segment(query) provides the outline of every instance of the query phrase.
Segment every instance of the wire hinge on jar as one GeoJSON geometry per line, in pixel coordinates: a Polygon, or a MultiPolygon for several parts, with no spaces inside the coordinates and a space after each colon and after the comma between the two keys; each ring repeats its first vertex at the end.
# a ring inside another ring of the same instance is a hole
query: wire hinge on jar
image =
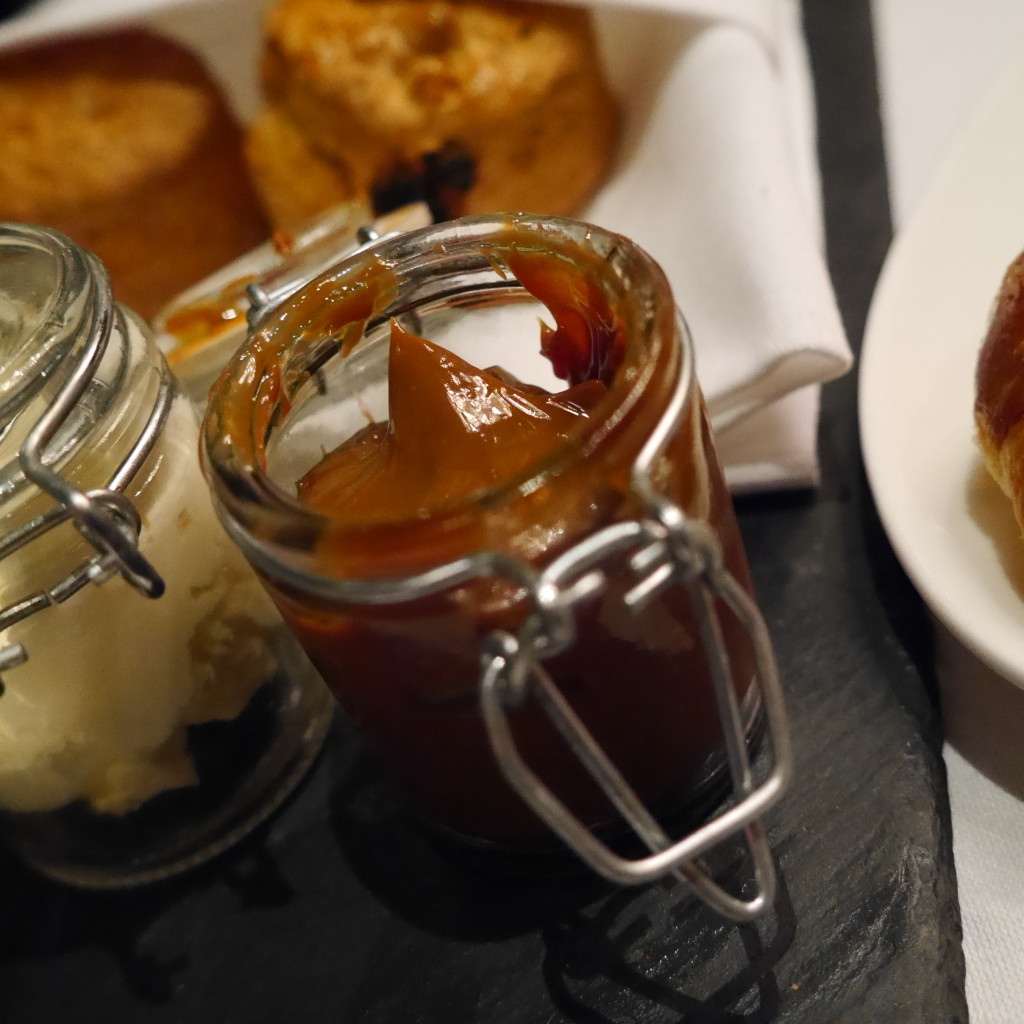
{"type": "Polygon", "coordinates": [[[244,290],[248,305],[246,320],[251,331],[264,316],[329,267],[369,246],[431,223],[431,213],[424,203],[414,203],[392,211],[374,221],[362,223],[353,229],[350,212],[340,210],[319,220],[297,238],[292,255],[247,284],[244,290]]]}
{"type": "Polygon", "coordinates": [[[617,884],[641,884],[671,873],[682,881],[701,899],[728,920],[745,922],[760,916],[774,902],[775,870],[762,816],[783,795],[793,768],[787,721],[770,638],[755,602],[726,568],[718,542],[705,523],[692,519],[653,487],[650,472],[682,417],[688,382],[680,378],[671,405],[633,467],[632,488],[646,513],[641,518],[611,524],[582,540],[539,573],[530,588],[534,608],[517,634],[494,631],[483,643],[480,694],[484,720],[497,761],[508,782],[548,826],[595,871],[617,884]],[[574,607],[602,590],[608,581],[600,563],[628,554],[627,566],[637,579],[622,599],[635,612],[667,587],[683,586],[692,600],[722,725],[733,794],[732,804],[674,844],[582,722],[547,672],[543,662],[575,642],[574,607]],[[636,860],[619,856],[579,821],[523,760],[516,746],[506,711],[533,697],[649,854],[636,860]],[[750,636],[773,765],[765,779],[755,782],[740,708],[716,608],[720,599],[750,636]],[[745,901],[726,892],[697,865],[697,859],[724,840],[742,832],[751,861],[757,893],[745,901]]]}
{"type": "MultiPolygon", "coordinates": [[[[144,463],[165,425],[174,393],[168,376],[163,377],[151,412],[137,440],[104,487],[82,492],[53,469],[46,451],[79,403],[105,354],[116,318],[123,318],[123,313],[114,303],[108,276],[100,263],[90,256],[87,302],[90,318],[87,340],[74,360],[63,370],[64,378],[55,396],[28,433],[18,453],[22,479],[14,486],[23,487],[33,484],[55,499],[55,505],[30,521],[0,537],[0,561],[69,519],[96,552],[55,584],[35,592],[0,609],[0,632],[50,606],[64,601],[90,583],[99,585],[117,574],[150,599],[162,596],[164,581],[138,547],[142,519],[131,502],[122,493],[144,463]]],[[[20,643],[0,648],[0,672],[24,663],[30,654],[20,643]]],[[[9,423],[31,396],[22,392],[0,409],[0,422],[9,423]]]]}
{"type": "Polygon", "coordinates": [[[491,634],[484,643],[480,693],[485,724],[499,764],[509,783],[552,830],[594,870],[617,884],[642,884],[670,873],[676,876],[721,915],[736,922],[754,919],[766,910],[774,899],[775,873],[761,817],[784,791],[791,764],[783,707],[770,644],[753,601],[716,559],[704,563],[688,535],[664,537],[654,521],[631,521],[612,525],[593,535],[541,573],[533,592],[536,611],[516,635],[501,631],[491,634]],[[712,675],[736,803],[674,845],[595,740],[551,678],[542,661],[574,643],[573,607],[605,587],[604,574],[594,564],[631,546],[637,550],[628,562],[640,578],[623,599],[636,612],[659,592],[672,585],[684,585],[692,595],[712,675]],[[574,816],[524,762],[516,748],[506,711],[534,698],[576,756],[650,854],[636,861],[617,855],[574,816]],[[715,614],[714,595],[724,600],[751,635],[774,761],[770,776],[755,787],[741,716],[715,614]],[[742,901],[721,889],[694,862],[722,840],[742,830],[751,856],[757,894],[742,901]]]}

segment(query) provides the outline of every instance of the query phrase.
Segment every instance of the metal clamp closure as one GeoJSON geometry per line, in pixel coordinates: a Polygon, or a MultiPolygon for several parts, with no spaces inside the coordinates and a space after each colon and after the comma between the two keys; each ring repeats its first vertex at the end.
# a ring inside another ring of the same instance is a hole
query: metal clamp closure
{"type": "Polygon", "coordinates": [[[480,696],[486,728],[498,763],[508,782],[549,827],[596,872],[619,884],[639,884],[673,873],[722,916],[735,921],[752,920],[764,912],[774,900],[775,871],[761,816],[777,801],[789,783],[793,762],[787,721],[771,641],[756,603],[726,568],[719,543],[707,523],[693,519],[654,487],[651,472],[682,423],[693,383],[685,366],[679,373],[672,398],[633,467],[631,487],[643,510],[641,518],[609,525],[575,545],[540,573],[531,592],[535,608],[516,635],[499,631],[490,635],[483,644],[480,696]],[[666,588],[681,585],[690,595],[718,707],[733,792],[732,802],[700,827],[674,844],[594,739],[550,677],[543,662],[576,641],[574,606],[603,588],[607,580],[600,563],[631,550],[627,564],[637,580],[622,599],[635,612],[666,588]],[[593,834],[532,771],[517,751],[506,712],[532,696],[650,854],[633,861],[619,856],[593,834]],[[715,604],[720,599],[749,635],[755,657],[755,684],[761,695],[766,737],[772,748],[773,765],[760,784],[754,781],[738,698],[715,604]],[[742,833],[748,846],[757,893],[745,901],[725,892],[694,861],[723,840],[742,833]]]}
{"type": "Polygon", "coordinates": [[[687,883],[704,901],[730,920],[750,920],[763,912],[774,899],[775,874],[765,832],[758,819],[781,795],[790,774],[791,755],[771,645],[755,604],[723,566],[717,543],[706,526],[679,515],[672,531],[652,519],[616,523],[585,539],[542,572],[533,593],[536,610],[516,635],[496,631],[485,640],[480,691],[484,722],[498,762],[508,781],[546,824],[596,872],[618,884],[641,884],[670,873],[687,883]],[[735,797],[731,806],[674,845],[595,740],[551,678],[542,661],[575,642],[574,605],[601,590],[607,581],[598,563],[633,548],[628,564],[638,579],[623,600],[636,611],[669,586],[685,586],[693,600],[719,708],[735,797]],[[525,763],[516,747],[506,711],[534,698],[573,752],[650,853],[635,861],[619,856],[580,822],[525,763]],[[713,603],[720,597],[743,624],[754,642],[757,673],[773,748],[774,768],[761,785],[754,785],[738,702],[713,603]],[[743,901],[725,892],[693,863],[711,847],[742,830],[751,854],[757,894],[743,901]]]}
{"type": "MultiPolygon", "coordinates": [[[[99,585],[117,573],[147,597],[160,598],[164,589],[163,579],[137,546],[142,525],[138,512],[122,492],[143,465],[165,425],[174,393],[169,377],[163,376],[154,405],[142,432],[105,487],[82,492],[52,468],[44,452],[66,422],[94,376],[110,340],[115,316],[119,318],[122,331],[127,329],[121,312],[114,304],[108,277],[98,262],[90,257],[91,274],[89,278],[91,319],[87,341],[75,361],[66,368],[64,380],[54,398],[27,435],[19,451],[19,462],[25,479],[53,497],[57,505],[0,538],[0,561],[69,519],[97,552],[52,586],[33,593],[0,609],[0,632],[51,605],[65,601],[90,582],[99,585]]],[[[0,671],[25,663],[29,655],[20,643],[0,648],[0,671]]]]}
{"type": "Polygon", "coordinates": [[[353,232],[350,215],[342,209],[324,217],[298,237],[291,255],[246,285],[244,291],[247,302],[246,321],[250,330],[254,330],[265,315],[330,267],[370,246],[428,225],[431,221],[430,210],[421,202],[400,208],[369,223],[362,223],[353,232]]]}

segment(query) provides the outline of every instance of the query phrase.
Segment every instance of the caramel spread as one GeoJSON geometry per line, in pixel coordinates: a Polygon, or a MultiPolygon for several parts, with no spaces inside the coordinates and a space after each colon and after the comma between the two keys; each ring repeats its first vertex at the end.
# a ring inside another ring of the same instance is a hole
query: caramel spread
{"type": "Polygon", "coordinates": [[[391,328],[388,381],[390,417],[386,423],[372,423],[323,459],[300,481],[298,495],[305,505],[329,514],[336,522],[349,517],[354,524],[415,519],[512,478],[566,440],[608,390],[599,380],[585,380],[556,395],[515,381],[501,369],[479,370],[445,349],[405,331],[394,321],[391,328]]]}

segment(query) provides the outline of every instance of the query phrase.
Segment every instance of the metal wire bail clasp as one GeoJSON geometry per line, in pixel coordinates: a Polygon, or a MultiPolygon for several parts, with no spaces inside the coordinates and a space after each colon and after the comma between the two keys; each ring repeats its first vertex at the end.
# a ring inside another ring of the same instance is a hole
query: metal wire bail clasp
{"type": "Polygon", "coordinates": [[[791,752],[775,664],[766,630],[753,600],[724,567],[715,541],[703,525],[680,518],[671,530],[653,519],[615,524],[588,538],[541,574],[534,594],[537,611],[516,635],[496,631],[485,641],[480,693],[485,724],[497,761],[508,781],[541,819],[596,872],[618,884],[641,884],[672,873],[688,884],[698,896],[731,921],[750,920],[764,912],[774,899],[775,873],[761,817],[783,792],[791,769],[791,752]],[[574,641],[572,606],[605,585],[602,571],[594,567],[609,556],[631,546],[635,552],[629,562],[639,578],[624,600],[636,610],[667,586],[684,586],[693,600],[717,700],[735,799],[731,806],[674,844],[594,739],[551,678],[542,661],[574,641]],[[636,860],[620,857],[578,820],[523,760],[516,747],[506,711],[529,698],[535,699],[577,757],[650,853],[636,860]],[[715,609],[715,597],[723,600],[751,636],[774,765],[767,779],[755,786],[739,707],[715,609]],[[751,856],[757,892],[750,900],[740,900],[722,889],[693,862],[716,844],[743,831],[751,856]]]}
{"type": "MultiPolygon", "coordinates": [[[[88,492],[80,491],[46,464],[44,452],[83,395],[107,348],[116,311],[108,277],[101,267],[94,265],[95,306],[88,341],[78,362],[71,366],[67,377],[54,399],[28,434],[18,455],[26,477],[57,500],[72,518],[79,531],[99,553],[100,560],[90,565],[87,575],[94,582],[101,582],[118,572],[138,590],[151,597],[160,597],[164,589],[163,579],[137,548],[141,522],[135,508],[115,486],[88,492]]],[[[147,436],[162,418],[159,412],[149,420],[147,436]]],[[[141,438],[140,445],[148,452],[155,435],[141,438]]]]}
{"type": "MultiPolygon", "coordinates": [[[[146,596],[157,599],[164,591],[164,580],[138,547],[142,523],[137,509],[122,492],[143,465],[164,427],[174,393],[169,377],[163,376],[153,408],[139,437],[104,487],[82,491],[53,468],[48,448],[67,422],[87,389],[107,349],[116,319],[124,316],[114,302],[107,273],[93,257],[86,255],[89,318],[87,338],[80,351],[68,360],[59,389],[24,438],[17,458],[25,480],[15,486],[35,485],[55,500],[55,506],[0,537],[0,561],[69,519],[96,552],[59,581],[0,609],[0,630],[4,630],[51,605],[63,602],[89,583],[100,584],[117,574],[146,596]]],[[[0,648],[0,667],[6,669],[21,665],[30,654],[19,643],[0,648]]],[[[0,421],[17,414],[18,407],[0,409],[0,421]]]]}
{"type": "Polygon", "coordinates": [[[547,825],[596,872],[618,884],[641,884],[671,873],[686,883],[698,897],[730,921],[754,920],[773,903],[776,878],[771,852],[761,817],[783,794],[792,772],[792,754],[786,717],[771,641],[756,603],[725,566],[719,542],[708,525],[687,515],[652,486],[651,471],[684,416],[689,384],[684,375],[677,383],[672,402],[633,467],[631,486],[645,514],[636,519],[612,524],[583,539],[540,573],[531,589],[533,611],[516,634],[494,631],[483,644],[480,697],[485,725],[497,762],[508,782],[547,825]],[[732,785],[732,801],[703,825],[674,843],[592,736],[548,673],[543,661],[576,642],[575,606],[604,589],[608,580],[601,564],[613,556],[624,557],[635,581],[622,600],[634,612],[668,587],[682,587],[689,593],[714,691],[732,785]],[[649,853],[635,860],[622,857],[594,835],[526,764],[516,746],[506,711],[532,697],[649,853]],[[739,703],[717,609],[720,600],[748,634],[754,655],[755,679],[763,705],[765,736],[773,755],[772,769],[762,781],[755,782],[739,703]],[[746,901],[719,887],[694,861],[723,840],[742,833],[747,844],[757,892],[746,901]]]}

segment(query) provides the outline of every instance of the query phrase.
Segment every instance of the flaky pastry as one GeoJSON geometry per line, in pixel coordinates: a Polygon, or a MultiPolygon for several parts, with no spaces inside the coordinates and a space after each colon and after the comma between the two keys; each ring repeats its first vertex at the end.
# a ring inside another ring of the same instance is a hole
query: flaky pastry
{"type": "Polygon", "coordinates": [[[1011,263],[1004,276],[996,301],[994,312],[977,363],[974,413],[979,444],[989,471],[1011,500],[1019,527],[1024,534],[1024,252],[1011,263]]]}

